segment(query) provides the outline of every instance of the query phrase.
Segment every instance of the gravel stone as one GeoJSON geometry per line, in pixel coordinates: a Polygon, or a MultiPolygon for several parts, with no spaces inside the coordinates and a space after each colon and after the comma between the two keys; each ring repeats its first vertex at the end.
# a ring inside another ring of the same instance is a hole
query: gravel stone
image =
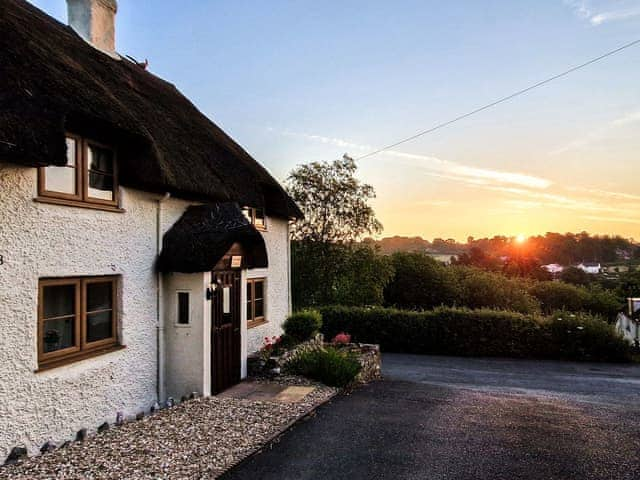
{"type": "Polygon", "coordinates": [[[76,442],[45,455],[26,459],[18,464],[0,468],[0,479],[24,480],[47,479],[85,479],[89,480],[110,479],[206,479],[215,478],[247,456],[259,449],[292,422],[335,394],[335,389],[292,377],[287,377],[276,381],[287,385],[313,385],[317,387],[298,403],[285,403],[214,397],[197,398],[145,417],[141,420],[110,429],[83,442],[76,442]]]}

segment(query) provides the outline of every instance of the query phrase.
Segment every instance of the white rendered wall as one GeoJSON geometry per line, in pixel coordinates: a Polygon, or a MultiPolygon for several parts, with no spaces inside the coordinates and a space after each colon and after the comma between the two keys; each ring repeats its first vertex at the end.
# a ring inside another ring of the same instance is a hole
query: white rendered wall
{"type": "MultiPolygon", "coordinates": [[[[124,214],[35,203],[37,170],[0,164],[0,254],[5,262],[0,267],[0,330],[2,334],[0,345],[0,462],[14,445],[23,444],[34,454],[46,440],[61,441],[73,438],[79,429],[88,428],[90,433],[105,421],[114,422],[117,410],[129,415],[149,409],[156,399],[157,312],[155,263],[156,255],[156,230],[157,196],[129,189],[121,189],[124,214]],[[37,307],[38,279],[42,277],[91,276],[96,275],[120,275],[120,332],[125,349],[37,374],[37,307]]],[[[179,218],[189,203],[170,199],[163,205],[164,231],[179,218]]]]}
{"type": "Polygon", "coordinates": [[[246,359],[247,353],[254,353],[262,347],[264,337],[278,336],[282,334],[282,325],[290,311],[289,296],[289,226],[286,220],[269,217],[267,221],[268,230],[262,233],[266,245],[269,265],[267,269],[255,269],[247,270],[243,276],[242,307],[242,317],[243,321],[242,332],[246,332],[246,342],[243,342],[243,375],[246,375],[246,359]],[[265,310],[267,323],[251,329],[246,329],[246,278],[265,278],[266,297],[265,310]]]}
{"type": "Polygon", "coordinates": [[[165,363],[167,395],[177,399],[194,392],[206,395],[210,395],[210,340],[211,336],[210,311],[210,302],[206,301],[205,292],[210,280],[210,273],[199,273],[191,274],[171,273],[164,276],[165,325],[166,353],[165,363]],[[178,292],[189,292],[190,298],[190,321],[188,325],[177,324],[177,298],[178,292]]]}

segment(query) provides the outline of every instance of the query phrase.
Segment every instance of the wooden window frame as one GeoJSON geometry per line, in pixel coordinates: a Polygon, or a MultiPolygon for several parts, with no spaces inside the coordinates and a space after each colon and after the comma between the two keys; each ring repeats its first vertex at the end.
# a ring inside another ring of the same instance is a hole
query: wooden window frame
{"type": "Polygon", "coordinates": [[[242,211],[247,211],[248,213],[250,223],[259,231],[267,231],[267,219],[266,212],[264,207],[253,207],[245,206],[242,211]],[[258,210],[262,210],[263,225],[259,225],[256,223],[257,213],[258,210]]]}
{"type": "Polygon", "coordinates": [[[52,191],[46,189],[46,167],[39,167],[38,172],[38,201],[51,203],[100,209],[119,210],[119,191],[118,170],[117,151],[113,146],[90,140],[74,134],[66,133],[65,138],[73,139],[76,143],[76,157],[75,161],[76,187],[76,193],[75,195],[52,191]],[[91,197],[89,195],[89,163],[88,159],[90,145],[111,151],[113,155],[113,200],[107,200],[91,197]]]}
{"type": "Polygon", "coordinates": [[[246,300],[247,308],[247,328],[249,329],[268,323],[266,312],[267,305],[266,298],[266,292],[267,280],[263,276],[262,278],[255,278],[247,279],[247,287],[251,289],[251,299],[247,298],[246,300]],[[262,298],[263,306],[263,316],[259,317],[255,317],[255,304],[256,300],[255,293],[255,284],[261,282],[263,285],[263,294],[262,298]]]}
{"type": "Polygon", "coordinates": [[[121,348],[118,341],[118,300],[119,296],[118,287],[119,276],[101,276],[97,277],[49,278],[39,280],[38,288],[38,366],[40,370],[56,367],[121,348]],[[74,346],[53,352],[44,353],[44,327],[45,321],[72,317],[68,315],[44,320],[44,288],[52,286],[62,286],[65,285],[75,285],[74,338],[74,346]],[[98,313],[111,310],[111,337],[93,342],[87,342],[87,286],[96,283],[111,283],[112,295],[112,303],[110,309],[95,310],[88,313],[98,313]]]}

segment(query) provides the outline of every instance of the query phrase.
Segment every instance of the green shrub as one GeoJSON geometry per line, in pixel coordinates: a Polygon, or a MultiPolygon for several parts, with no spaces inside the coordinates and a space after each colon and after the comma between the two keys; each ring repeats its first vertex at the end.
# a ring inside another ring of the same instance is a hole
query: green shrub
{"type": "Polygon", "coordinates": [[[521,358],[570,358],[576,360],[595,360],[622,361],[628,359],[630,345],[616,334],[609,325],[595,317],[587,315],[575,316],[581,321],[578,335],[567,336],[563,334],[567,321],[506,311],[481,309],[475,310],[441,307],[431,311],[417,312],[380,308],[326,307],[321,309],[323,317],[323,332],[328,339],[342,331],[349,331],[354,342],[380,344],[383,351],[422,354],[433,354],[467,356],[497,356],[521,358]]]}
{"type": "Polygon", "coordinates": [[[361,368],[360,364],[355,355],[335,349],[331,347],[312,349],[303,351],[290,360],[285,367],[286,371],[293,374],[300,375],[316,380],[320,381],[326,385],[336,387],[344,387],[350,384],[357,376],[361,368]]]}
{"type": "Polygon", "coordinates": [[[549,314],[559,310],[564,310],[574,312],[589,312],[603,316],[607,320],[613,322],[618,312],[623,305],[615,294],[596,285],[588,288],[561,282],[534,282],[528,292],[539,300],[544,313],[549,314]]]}
{"type": "Polygon", "coordinates": [[[304,310],[293,314],[288,317],[283,324],[283,328],[287,336],[291,337],[295,340],[301,342],[309,340],[318,333],[322,327],[322,316],[317,310],[304,310]]]}
{"type": "Polygon", "coordinates": [[[552,340],[551,344],[555,350],[554,357],[576,360],[609,361],[629,361],[631,357],[631,350],[628,343],[619,336],[614,327],[596,316],[585,313],[557,312],[547,320],[547,327],[550,331],[552,340]]]}
{"type": "Polygon", "coordinates": [[[392,262],[395,273],[391,281],[384,290],[385,304],[396,306],[400,308],[421,309],[428,309],[441,305],[453,305],[459,296],[459,288],[451,270],[424,253],[406,253],[400,252],[392,255],[392,262]]]}
{"type": "Polygon", "coordinates": [[[485,308],[509,310],[527,314],[539,313],[540,309],[539,302],[527,292],[528,282],[521,279],[511,278],[499,273],[484,271],[477,268],[460,266],[456,266],[451,268],[457,278],[457,282],[460,286],[460,292],[457,305],[473,309],[485,308]]]}

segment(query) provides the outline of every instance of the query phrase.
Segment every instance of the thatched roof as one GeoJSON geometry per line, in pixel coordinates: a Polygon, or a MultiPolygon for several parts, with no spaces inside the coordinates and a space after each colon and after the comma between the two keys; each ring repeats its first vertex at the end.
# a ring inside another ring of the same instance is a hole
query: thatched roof
{"type": "Polygon", "coordinates": [[[160,272],[175,272],[190,273],[211,271],[218,262],[229,250],[236,243],[241,245],[245,253],[243,268],[265,268],[269,265],[263,236],[249,223],[236,203],[224,203],[215,205],[191,206],[163,237],[163,246],[158,265],[160,272]]]}
{"type": "Polygon", "coordinates": [[[302,215],[299,209],[274,178],[241,147],[205,116],[171,84],[155,76],[129,60],[112,58],[88,45],[69,27],[58,22],[24,0],[0,0],[0,160],[30,166],[65,164],[65,132],[69,131],[117,145],[121,185],[153,192],[168,192],[183,198],[210,201],[234,201],[244,205],[265,206],[268,214],[287,218],[302,215]]]}

